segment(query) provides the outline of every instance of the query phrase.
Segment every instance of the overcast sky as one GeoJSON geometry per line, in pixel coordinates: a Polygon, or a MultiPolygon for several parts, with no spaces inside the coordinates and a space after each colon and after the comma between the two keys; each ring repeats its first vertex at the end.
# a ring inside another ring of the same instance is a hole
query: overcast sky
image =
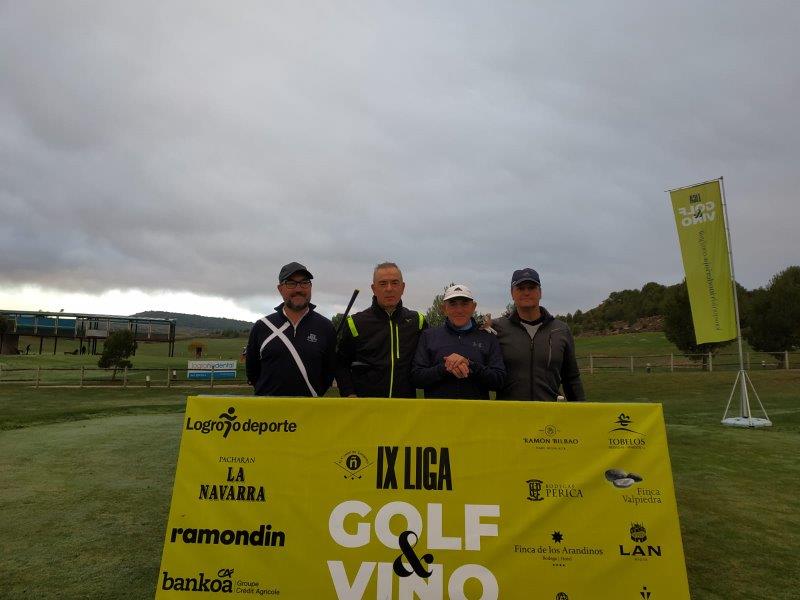
{"type": "Polygon", "coordinates": [[[559,313],[594,307],[612,291],[655,281],[669,285],[682,279],[682,267],[667,189],[725,176],[737,279],[748,288],[765,285],[774,273],[800,261],[800,202],[800,66],[797,58],[800,6],[795,2],[517,2],[197,2],[41,2],[0,2],[0,308],[86,311],[122,314],[151,309],[251,319],[277,305],[277,273],[282,264],[297,259],[314,272],[314,300],[325,315],[342,310],[354,287],[363,290],[356,307],[367,306],[373,265],[384,260],[396,260],[405,271],[407,307],[424,309],[451,280],[472,286],[482,311],[498,312],[507,304],[511,271],[527,265],[540,270],[545,307],[559,313]]]}

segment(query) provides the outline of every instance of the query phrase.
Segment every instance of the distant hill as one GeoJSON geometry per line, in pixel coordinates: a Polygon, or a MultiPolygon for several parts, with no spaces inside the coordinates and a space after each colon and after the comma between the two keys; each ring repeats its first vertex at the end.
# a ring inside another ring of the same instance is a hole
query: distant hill
{"type": "Polygon", "coordinates": [[[249,332],[252,325],[251,322],[218,317],[211,317],[199,315],[161,311],[144,311],[130,316],[135,317],[175,319],[179,332],[192,333],[198,333],[202,332],[209,333],[226,334],[230,335],[233,332],[249,332]]]}
{"type": "Polygon", "coordinates": [[[567,322],[575,335],[587,335],[610,334],[640,331],[663,331],[663,317],[666,301],[677,285],[667,286],[654,282],[649,282],[639,290],[624,290],[612,292],[609,297],[597,306],[585,312],[578,310],[572,314],[558,316],[567,322]]]}

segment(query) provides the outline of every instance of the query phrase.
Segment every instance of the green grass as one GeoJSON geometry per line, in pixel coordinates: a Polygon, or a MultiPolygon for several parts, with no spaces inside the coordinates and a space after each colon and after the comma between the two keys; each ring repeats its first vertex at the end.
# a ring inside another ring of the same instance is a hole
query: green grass
{"type": "MultiPolygon", "coordinates": [[[[644,371],[649,363],[652,371],[669,372],[671,362],[676,370],[700,371],[701,363],[685,358],[659,331],[605,336],[576,337],[576,351],[581,369],[588,371],[590,367],[589,355],[593,356],[591,364],[595,371],[629,371],[633,356],[634,369],[644,371]]],[[[79,346],[77,342],[65,340],[59,342],[56,355],[52,353],[53,342],[45,339],[43,354],[0,356],[0,385],[8,381],[34,383],[37,376],[36,368],[41,367],[41,385],[78,384],[80,380],[80,368],[85,367],[84,380],[86,385],[109,384],[112,377],[111,371],[97,369],[98,356],[63,354],[79,346]]],[[[149,374],[154,384],[165,385],[167,371],[177,370],[178,380],[185,382],[187,361],[195,357],[189,353],[188,345],[191,340],[181,340],[176,343],[176,357],[167,357],[167,344],[157,343],[140,343],[136,356],[131,358],[134,368],[128,373],[128,384],[142,385],[149,374]]],[[[246,337],[232,338],[196,338],[207,345],[207,352],[204,358],[213,359],[240,360],[240,352],[247,341],[246,337]]],[[[732,342],[714,360],[714,367],[719,370],[738,370],[738,352],[736,344],[732,342]]],[[[775,358],[767,354],[753,352],[746,344],[744,349],[754,370],[773,370],[779,366],[775,358]],[[765,361],[765,369],[760,365],[765,361]]],[[[38,353],[38,339],[22,337],[20,341],[20,348],[30,343],[33,351],[38,353]]],[[[244,366],[240,362],[236,383],[245,384],[244,366]]],[[[800,365],[800,354],[796,353],[790,357],[790,365],[800,365]]],[[[117,380],[123,377],[117,373],[117,380]]]]}
{"type": "MultiPolygon", "coordinates": [[[[208,346],[203,359],[239,359],[242,348],[247,342],[246,336],[235,338],[195,338],[175,341],[175,357],[168,357],[168,347],[167,343],[139,342],[137,353],[132,359],[136,367],[169,366],[175,365],[186,367],[187,360],[194,359],[194,355],[189,353],[188,344],[193,340],[201,341],[208,346]]],[[[93,356],[89,354],[81,355],[63,354],[79,348],[78,342],[73,340],[59,340],[54,355],[52,338],[45,339],[42,354],[38,355],[39,345],[38,338],[26,337],[22,336],[19,341],[19,348],[24,352],[26,344],[31,343],[31,353],[27,355],[2,355],[0,362],[12,365],[17,363],[26,364],[33,362],[42,366],[65,366],[96,365],[102,350],[102,344],[98,342],[97,355],[93,356]]]]}
{"type": "MultiPolygon", "coordinates": [[[[0,593],[1,598],[145,598],[153,595],[171,492],[186,389],[40,389],[0,386],[0,570],[4,575],[0,593]]],[[[590,400],[603,402],[661,402],[664,408],[692,597],[701,600],[788,599],[797,597],[796,560],[800,545],[800,371],[752,372],[752,379],[776,426],[763,430],[741,430],[722,427],[719,422],[733,382],[734,373],[602,373],[583,377],[590,400]]],[[[222,392],[250,394],[245,387],[222,392]]]]}
{"type": "MultiPolygon", "coordinates": [[[[99,356],[64,354],[78,347],[77,341],[59,340],[56,353],[52,354],[53,339],[45,340],[42,355],[38,354],[38,339],[22,337],[20,341],[20,348],[24,349],[28,342],[35,354],[23,355],[0,355],[0,384],[12,380],[33,383],[37,378],[36,368],[41,367],[41,384],[78,384],[80,380],[80,368],[85,367],[84,380],[87,385],[111,383],[112,371],[97,368],[99,356]]],[[[140,343],[136,355],[130,359],[134,367],[128,377],[131,385],[143,385],[146,376],[150,375],[154,383],[161,385],[165,383],[168,370],[176,370],[179,380],[184,381],[188,360],[194,360],[194,355],[190,355],[188,349],[189,339],[176,342],[176,356],[168,357],[168,345],[163,343],[140,343]]],[[[233,338],[196,338],[207,344],[207,351],[203,359],[241,360],[240,355],[242,348],[247,343],[247,337],[233,338]]],[[[245,383],[244,366],[240,362],[238,372],[238,383],[245,383]]],[[[118,372],[115,379],[122,381],[122,375],[118,372]]],[[[102,352],[102,346],[98,344],[98,352],[102,352]]]]}
{"type": "Polygon", "coordinates": [[[176,461],[181,415],[154,415],[110,417],[3,432],[0,436],[0,479],[3,489],[0,506],[3,515],[0,544],[3,581],[0,597],[18,599],[29,598],[109,599],[152,598],[174,470],[168,466],[176,461]]]}
{"type": "MultiPolygon", "coordinates": [[[[78,421],[95,418],[122,415],[173,413],[183,413],[187,394],[187,389],[163,389],[132,388],[127,390],[117,389],[86,389],[82,390],[66,388],[50,389],[37,389],[29,387],[10,387],[0,388],[0,430],[16,429],[68,421],[78,421]]],[[[250,388],[240,388],[239,393],[251,394],[250,388]]],[[[211,390],[203,390],[189,393],[207,393],[211,390]]]]}
{"type": "Polygon", "coordinates": [[[578,356],[584,356],[590,354],[623,355],[630,355],[667,354],[678,351],[673,344],[667,340],[663,333],[657,332],[643,332],[604,336],[580,336],[576,338],[576,348],[578,356]]]}

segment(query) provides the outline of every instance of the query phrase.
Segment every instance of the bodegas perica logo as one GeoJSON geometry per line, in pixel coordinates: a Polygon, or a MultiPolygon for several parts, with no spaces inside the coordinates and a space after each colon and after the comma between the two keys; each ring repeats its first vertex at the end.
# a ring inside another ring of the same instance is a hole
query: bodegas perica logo
{"type": "Polygon", "coordinates": [[[204,434],[221,433],[223,438],[227,438],[233,432],[244,432],[250,434],[256,434],[260,436],[267,433],[293,433],[297,431],[297,424],[286,419],[271,421],[258,421],[248,418],[242,421],[236,413],[236,408],[233,405],[215,419],[193,420],[191,416],[186,418],[185,430],[204,434]]]}
{"type": "Polygon", "coordinates": [[[546,482],[540,479],[530,479],[526,481],[528,488],[528,495],[526,500],[534,502],[539,502],[548,499],[583,499],[583,490],[572,483],[550,482],[546,482]]]}

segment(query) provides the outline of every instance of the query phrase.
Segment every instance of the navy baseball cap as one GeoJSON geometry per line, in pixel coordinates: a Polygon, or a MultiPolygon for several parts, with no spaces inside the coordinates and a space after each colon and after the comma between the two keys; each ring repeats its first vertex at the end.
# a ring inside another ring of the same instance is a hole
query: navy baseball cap
{"type": "Polygon", "coordinates": [[[511,288],[524,282],[531,282],[541,286],[539,275],[533,268],[524,268],[523,269],[515,270],[512,276],[511,283],[511,288]]]}
{"type": "Polygon", "coordinates": [[[281,283],[285,281],[294,274],[299,272],[304,274],[309,280],[313,279],[313,275],[308,270],[305,266],[297,262],[292,262],[283,266],[280,271],[278,282],[281,283]]]}

